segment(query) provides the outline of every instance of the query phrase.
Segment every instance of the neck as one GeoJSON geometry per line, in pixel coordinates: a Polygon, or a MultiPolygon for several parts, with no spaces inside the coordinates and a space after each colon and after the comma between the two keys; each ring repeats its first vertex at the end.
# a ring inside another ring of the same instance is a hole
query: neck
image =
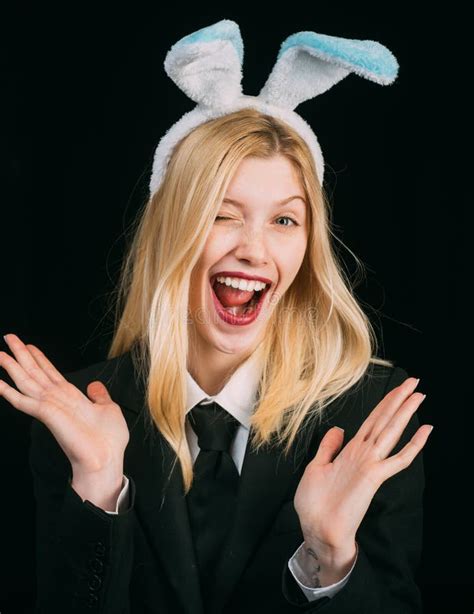
{"type": "Polygon", "coordinates": [[[214,347],[206,346],[190,346],[187,368],[189,372],[198,385],[210,396],[214,396],[220,392],[237,368],[253,353],[248,351],[244,353],[236,354],[227,354],[218,350],[214,347]]]}

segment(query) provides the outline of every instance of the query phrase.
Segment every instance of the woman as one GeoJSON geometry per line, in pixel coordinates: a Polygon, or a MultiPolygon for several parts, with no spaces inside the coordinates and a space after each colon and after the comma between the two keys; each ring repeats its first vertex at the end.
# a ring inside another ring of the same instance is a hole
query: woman
{"type": "Polygon", "coordinates": [[[423,477],[422,451],[431,425],[420,426],[415,412],[425,396],[415,390],[419,381],[376,355],[376,340],[368,320],[352,294],[331,247],[328,204],[307,142],[288,123],[249,107],[200,123],[174,146],[163,179],[145,206],[124,265],[119,289],[124,300],[107,360],[63,376],[38,348],[9,333],[5,338],[14,356],[2,352],[0,362],[19,390],[1,382],[0,393],[15,407],[33,416],[30,458],[37,503],[37,612],[168,613],[213,613],[322,611],[327,612],[421,612],[421,597],[413,577],[421,554],[423,477]],[[223,434],[232,422],[232,435],[222,447],[212,445],[213,422],[203,424],[210,415],[223,434]],[[260,285],[239,283],[238,278],[263,280],[260,285]]]}

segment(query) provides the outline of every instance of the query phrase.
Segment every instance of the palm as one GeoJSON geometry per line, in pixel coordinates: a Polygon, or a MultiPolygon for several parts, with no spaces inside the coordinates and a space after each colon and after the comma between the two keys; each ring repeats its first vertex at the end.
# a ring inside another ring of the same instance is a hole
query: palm
{"type": "Polygon", "coordinates": [[[306,467],[295,494],[294,503],[305,539],[334,548],[341,548],[354,542],[356,533],[375,493],[384,481],[409,465],[425,444],[431,430],[430,425],[422,425],[412,438],[398,453],[388,457],[401,436],[404,429],[424,398],[420,393],[412,393],[418,381],[409,377],[401,385],[394,388],[383,398],[369,415],[351,441],[341,451],[344,433],[342,429],[332,428],[324,435],[315,457],[306,467]]]}
{"type": "Polygon", "coordinates": [[[73,466],[80,466],[91,471],[97,470],[105,466],[123,451],[128,441],[129,435],[127,425],[119,406],[112,402],[95,402],[90,400],[72,384],[66,382],[57,387],[46,389],[38,407],[39,414],[52,432],[73,466]]]}
{"type": "Polygon", "coordinates": [[[19,390],[0,380],[0,393],[11,405],[43,422],[50,430],[70,461],[73,468],[80,467],[84,473],[93,473],[118,462],[123,456],[129,438],[129,431],[120,407],[112,401],[104,385],[100,381],[89,384],[87,391],[92,400],[64,378],[61,374],[39,349],[32,345],[26,346],[16,335],[9,335],[7,341],[14,354],[15,358],[4,352],[0,352],[0,365],[6,369],[19,390]]]}
{"type": "Polygon", "coordinates": [[[318,536],[318,540],[335,547],[339,544],[349,543],[351,538],[356,532],[362,518],[365,514],[375,491],[364,475],[352,465],[344,461],[350,452],[350,442],[334,461],[323,465],[309,463],[304,472],[296,491],[294,501],[295,508],[300,518],[307,518],[311,520],[308,526],[303,526],[303,534],[318,536]],[[325,510],[322,514],[316,511],[325,510]]]}

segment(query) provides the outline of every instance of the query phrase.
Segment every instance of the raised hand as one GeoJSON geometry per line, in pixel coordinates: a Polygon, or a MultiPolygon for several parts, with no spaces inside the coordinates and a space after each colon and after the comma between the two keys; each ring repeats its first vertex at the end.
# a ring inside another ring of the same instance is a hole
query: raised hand
{"type": "Polygon", "coordinates": [[[383,482],[409,465],[424,446],[431,431],[431,425],[422,425],[408,443],[396,455],[388,456],[399,440],[410,419],[426,396],[414,391],[419,381],[414,378],[408,378],[400,385],[391,390],[378,404],[366,419],[356,434],[342,449],[344,431],[336,427],[331,428],[324,436],[314,458],[306,467],[295,494],[294,503],[306,542],[328,560],[337,553],[355,552],[355,540],[356,532],[367,510],[374,495],[383,482]]]}
{"type": "Polygon", "coordinates": [[[71,463],[75,481],[83,490],[95,480],[95,485],[108,483],[120,486],[122,478],[124,452],[129,440],[128,426],[120,408],[110,397],[106,387],[99,380],[89,383],[86,396],[76,387],[65,379],[40,349],[31,344],[25,345],[15,334],[8,334],[4,338],[15,357],[0,351],[0,366],[6,370],[19,390],[14,389],[4,381],[0,379],[0,393],[12,406],[44,423],[52,433],[71,463]]]}

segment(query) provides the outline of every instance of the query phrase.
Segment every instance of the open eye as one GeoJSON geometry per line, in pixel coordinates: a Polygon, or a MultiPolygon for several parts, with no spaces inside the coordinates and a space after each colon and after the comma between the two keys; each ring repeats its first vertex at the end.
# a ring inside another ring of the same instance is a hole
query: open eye
{"type": "Polygon", "coordinates": [[[287,219],[292,221],[294,226],[295,225],[298,226],[299,224],[292,218],[288,216],[280,216],[280,217],[276,219],[287,219]]]}

